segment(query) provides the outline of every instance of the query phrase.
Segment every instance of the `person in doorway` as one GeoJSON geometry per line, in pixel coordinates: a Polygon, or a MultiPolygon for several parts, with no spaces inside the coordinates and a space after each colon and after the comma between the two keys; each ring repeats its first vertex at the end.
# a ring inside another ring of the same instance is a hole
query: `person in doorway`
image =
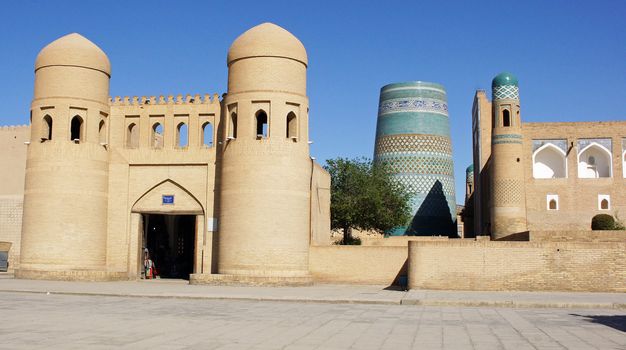
{"type": "Polygon", "coordinates": [[[147,247],[144,251],[144,264],[145,278],[147,279],[151,279],[156,278],[156,268],[153,261],[150,259],[150,255],[148,250],[147,247]]]}

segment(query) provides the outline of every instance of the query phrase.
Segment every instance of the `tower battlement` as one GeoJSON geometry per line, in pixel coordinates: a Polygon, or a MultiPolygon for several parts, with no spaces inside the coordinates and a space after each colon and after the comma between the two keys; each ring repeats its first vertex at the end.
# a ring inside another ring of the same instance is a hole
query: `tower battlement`
{"type": "Polygon", "coordinates": [[[198,105],[203,104],[216,104],[220,103],[219,94],[216,93],[212,95],[208,94],[200,95],[201,94],[189,95],[191,94],[184,95],[180,94],[176,95],[144,96],[117,96],[109,98],[109,104],[112,106],[128,106],[151,105],[171,105],[194,104],[198,105]]]}

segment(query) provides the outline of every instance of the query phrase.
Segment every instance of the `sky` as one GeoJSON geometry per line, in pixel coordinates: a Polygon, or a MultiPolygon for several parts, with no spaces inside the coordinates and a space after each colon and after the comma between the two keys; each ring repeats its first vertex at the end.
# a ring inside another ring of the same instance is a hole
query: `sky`
{"type": "Polygon", "coordinates": [[[314,142],[310,153],[321,163],[336,157],[373,157],[379,93],[382,86],[394,82],[421,80],[443,84],[447,91],[458,203],[463,203],[465,190],[465,168],[472,163],[471,109],[476,89],[490,90],[491,78],[503,71],[510,71],[519,78],[522,120],[526,122],[626,120],[626,0],[546,0],[348,1],[98,1],[2,1],[0,9],[0,125],[27,124],[33,89],[33,67],[38,51],[51,41],[76,31],[94,42],[106,52],[112,64],[110,96],[225,93],[227,80],[226,54],[231,43],[244,31],[263,22],[272,22],[288,30],[301,40],[307,49],[309,62],[307,91],[310,101],[310,137],[314,142]]]}

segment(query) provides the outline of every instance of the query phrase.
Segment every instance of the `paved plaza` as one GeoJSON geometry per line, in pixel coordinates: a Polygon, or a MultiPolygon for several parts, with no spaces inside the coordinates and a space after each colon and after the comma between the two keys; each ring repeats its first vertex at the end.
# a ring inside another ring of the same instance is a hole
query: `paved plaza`
{"type": "Polygon", "coordinates": [[[467,307],[260,301],[131,297],[2,292],[0,296],[0,309],[3,317],[0,323],[0,349],[7,349],[209,349],[504,349],[626,349],[626,313],[620,310],[602,309],[576,309],[467,307]]]}

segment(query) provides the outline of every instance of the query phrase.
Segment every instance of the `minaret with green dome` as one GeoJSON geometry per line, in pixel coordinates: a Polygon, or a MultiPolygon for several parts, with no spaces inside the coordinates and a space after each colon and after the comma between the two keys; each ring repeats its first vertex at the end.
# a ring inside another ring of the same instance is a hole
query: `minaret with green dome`
{"type": "Polygon", "coordinates": [[[512,234],[527,231],[524,172],[522,138],[522,127],[520,115],[520,107],[518,79],[510,73],[504,72],[496,76],[492,82],[492,113],[493,117],[492,132],[491,173],[490,180],[491,184],[490,203],[490,231],[492,239],[502,238],[512,234]]]}

